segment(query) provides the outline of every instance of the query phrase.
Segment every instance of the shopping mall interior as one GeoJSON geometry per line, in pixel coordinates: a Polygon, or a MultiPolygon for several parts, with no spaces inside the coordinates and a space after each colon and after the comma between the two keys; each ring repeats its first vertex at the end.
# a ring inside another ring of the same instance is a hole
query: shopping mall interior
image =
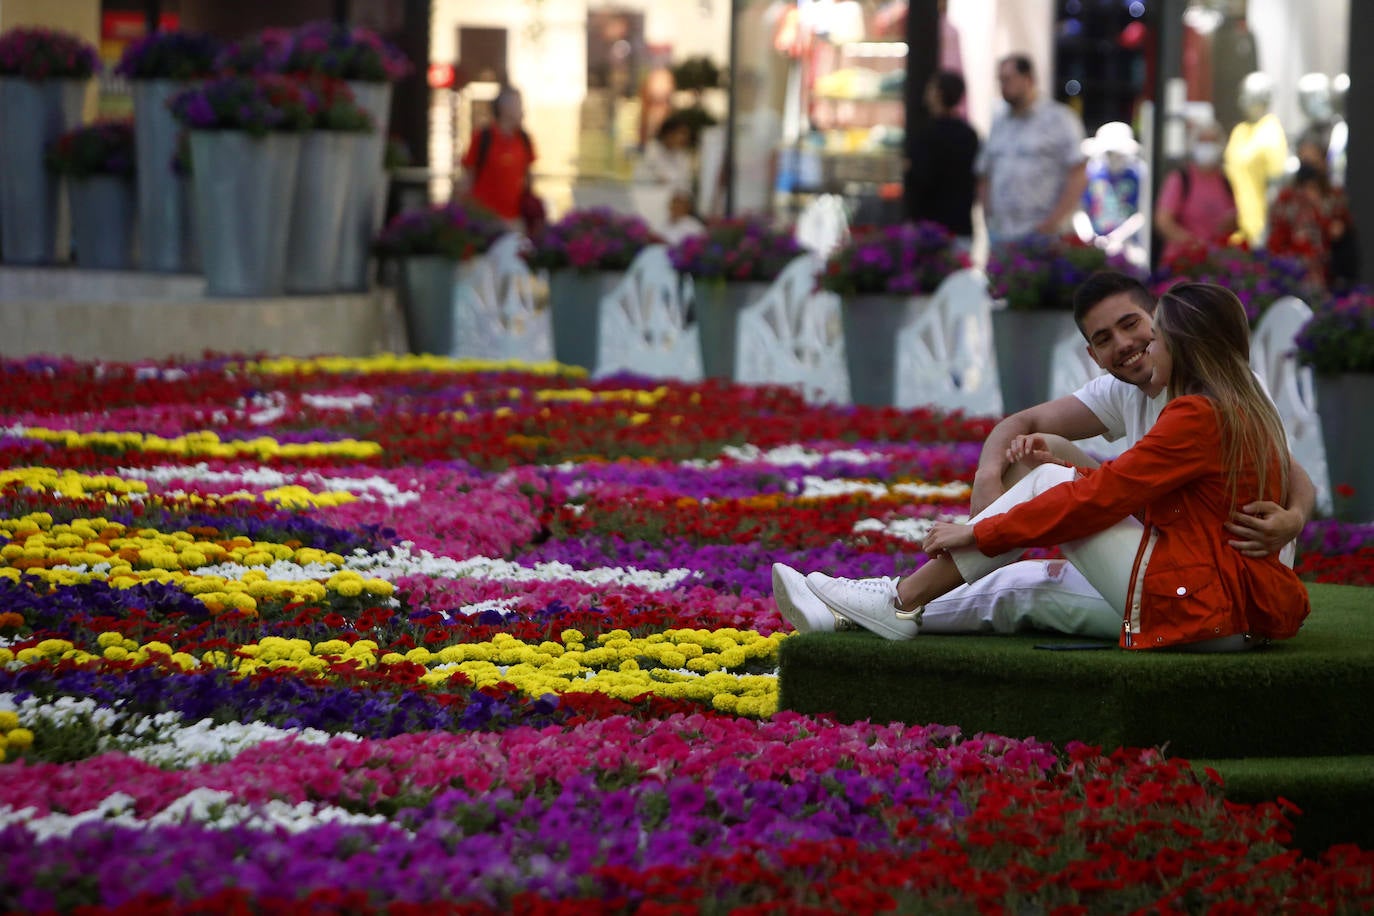
{"type": "MultiPolygon", "coordinates": [[[[458,160],[503,81],[516,85],[524,95],[525,124],[538,154],[536,185],[554,216],[574,206],[606,204],[661,219],[666,199],[639,169],[646,148],[669,113],[683,112],[692,122],[694,208],[701,217],[756,211],[787,219],[818,194],[840,194],[854,222],[888,222],[902,219],[906,136],[926,115],[920,91],[929,75],[944,68],[961,72],[968,89],[962,112],[982,137],[1002,103],[995,78],[997,61],[1017,51],[1034,60],[1041,91],[1075,108],[1089,138],[1111,121],[1131,125],[1143,174],[1160,174],[1185,152],[1187,122],[1211,116],[1229,131],[1246,118],[1239,101],[1243,79],[1260,72],[1273,88],[1267,104],[1289,141],[1288,171],[1296,167],[1292,143],[1309,130],[1321,130],[1356,217],[1374,218],[1374,188],[1342,166],[1365,134],[1359,115],[1363,69],[1374,67],[1348,51],[1374,24],[1374,4],[1337,0],[625,0],[250,0],[229,4],[205,0],[3,0],[0,26],[32,22],[60,26],[97,38],[107,62],[149,27],[179,27],[235,37],[264,28],[330,18],[375,28],[407,52],[418,65],[415,74],[396,87],[390,133],[404,142],[411,161],[400,177],[415,194],[443,200],[454,191],[458,160]]],[[[93,104],[101,113],[120,113],[128,88],[107,75],[93,104]]]]}

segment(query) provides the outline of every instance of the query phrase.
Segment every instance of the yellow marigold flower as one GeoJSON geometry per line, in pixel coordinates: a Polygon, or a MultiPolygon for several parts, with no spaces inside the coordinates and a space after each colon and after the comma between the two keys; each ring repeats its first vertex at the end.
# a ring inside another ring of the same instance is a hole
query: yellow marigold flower
{"type": "Polygon", "coordinates": [[[433,657],[432,653],[425,647],[417,647],[406,652],[404,656],[405,660],[423,665],[429,664],[433,657]]]}
{"type": "Polygon", "coordinates": [[[564,648],[561,644],[551,641],[544,641],[539,644],[538,649],[541,653],[557,658],[563,654],[564,648]]]}
{"type": "Polygon", "coordinates": [[[119,645],[112,645],[104,648],[103,653],[104,658],[111,661],[120,661],[128,659],[130,654],[128,650],[119,645]]]}
{"type": "Polygon", "coordinates": [[[388,652],[383,655],[380,660],[380,664],[394,664],[399,662],[406,661],[405,656],[395,652],[388,652]]]}
{"type": "Polygon", "coordinates": [[[244,611],[256,611],[257,607],[256,600],[250,595],[244,592],[234,592],[228,596],[227,604],[231,605],[236,609],[244,611]]]}
{"type": "Polygon", "coordinates": [[[42,654],[48,656],[60,656],[64,653],[73,649],[74,645],[70,641],[63,639],[48,639],[40,641],[35,648],[42,654]]]}
{"type": "Polygon", "coordinates": [[[313,653],[320,656],[333,655],[344,655],[349,651],[350,647],[348,643],[340,639],[333,639],[319,642],[313,648],[313,653]]]}
{"type": "Polygon", "coordinates": [[[97,636],[97,644],[102,648],[120,644],[123,639],[122,634],[114,631],[104,631],[97,636]]]}
{"type": "Polygon", "coordinates": [[[389,596],[393,594],[394,590],[394,585],[389,581],[376,577],[365,579],[364,588],[370,595],[385,596],[389,596]]]}
{"type": "Polygon", "coordinates": [[[0,710],[0,732],[8,732],[19,727],[20,720],[16,712],[8,710],[0,710]]]}
{"type": "Polygon", "coordinates": [[[355,597],[361,594],[364,589],[364,583],[355,579],[347,579],[340,582],[334,587],[338,594],[345,597],[355,597]]]}
{"type": "Polygon", "coordinates": [[[202,657],[202,662],[218,668],[226,668],[232,666],[232,658],[225,652],[218,650],[212,650],[204,653],[202,657]]]}

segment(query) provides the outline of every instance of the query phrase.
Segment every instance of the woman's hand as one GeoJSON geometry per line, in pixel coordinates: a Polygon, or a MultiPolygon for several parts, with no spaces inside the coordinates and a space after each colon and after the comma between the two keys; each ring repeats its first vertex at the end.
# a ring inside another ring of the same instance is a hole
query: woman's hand
{"type": "Polygon", "coordinates": [[[1014,437],[1005,453],[1008,463],[1024,462],[1028,467],[1035,467],[1044,464],[1056,464],[1068,467],[1068,463],[1062,460],[1055,455],[1044,438],[1034,434],[1024,434],[1014,437]]]}
{"type": "Polygon", "coordinates": [[[951,550],[977,545],[972,525],[943,522],[935,522],[923,543],[923,550],[928,556],[935,557],[951,550]]]}

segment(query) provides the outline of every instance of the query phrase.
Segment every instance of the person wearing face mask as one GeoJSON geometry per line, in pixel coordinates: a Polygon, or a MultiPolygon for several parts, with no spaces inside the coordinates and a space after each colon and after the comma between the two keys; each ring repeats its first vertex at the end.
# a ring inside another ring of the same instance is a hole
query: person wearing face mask
{"type": "Polygon", "coordinates": [[[1237,229],[1237,207],[1234,193],[1221,167],[1222,152],[1220,127],[1214,121],[1196,125],[1189,163],[1169,173],[1163,183],[1155,206],[1154,227],[1164,241],[1161,263],[1166,264],[1190,249],[1200,246],[1208,247],[1225,244],[1237,229]]]}

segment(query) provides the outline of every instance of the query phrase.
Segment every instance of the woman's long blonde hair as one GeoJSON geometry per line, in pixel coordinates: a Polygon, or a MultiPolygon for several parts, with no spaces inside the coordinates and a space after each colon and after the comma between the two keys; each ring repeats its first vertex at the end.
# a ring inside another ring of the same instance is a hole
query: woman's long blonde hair
{"type": "Polygon", "coordinates": [[[1207,396],[1216,410],[1233,510],[1238,503],[1239,470],[1247,464],[1254,465],[1260,491],[1244,501],[1266,497],[1269,474],[1276,460],[1280,475],[1280,503],[1287,502],[1289,455],[1285,429],[1275,407],[1251,369],[1249,323],[1242,303],[1229,289],[1212,283],[1187,282],[1174,285],[1161,296],[1154,315],[1155,334],[1168,349],[1173,368],[1168,387],[1168,399],[1189,393],[1207,396]]]}

